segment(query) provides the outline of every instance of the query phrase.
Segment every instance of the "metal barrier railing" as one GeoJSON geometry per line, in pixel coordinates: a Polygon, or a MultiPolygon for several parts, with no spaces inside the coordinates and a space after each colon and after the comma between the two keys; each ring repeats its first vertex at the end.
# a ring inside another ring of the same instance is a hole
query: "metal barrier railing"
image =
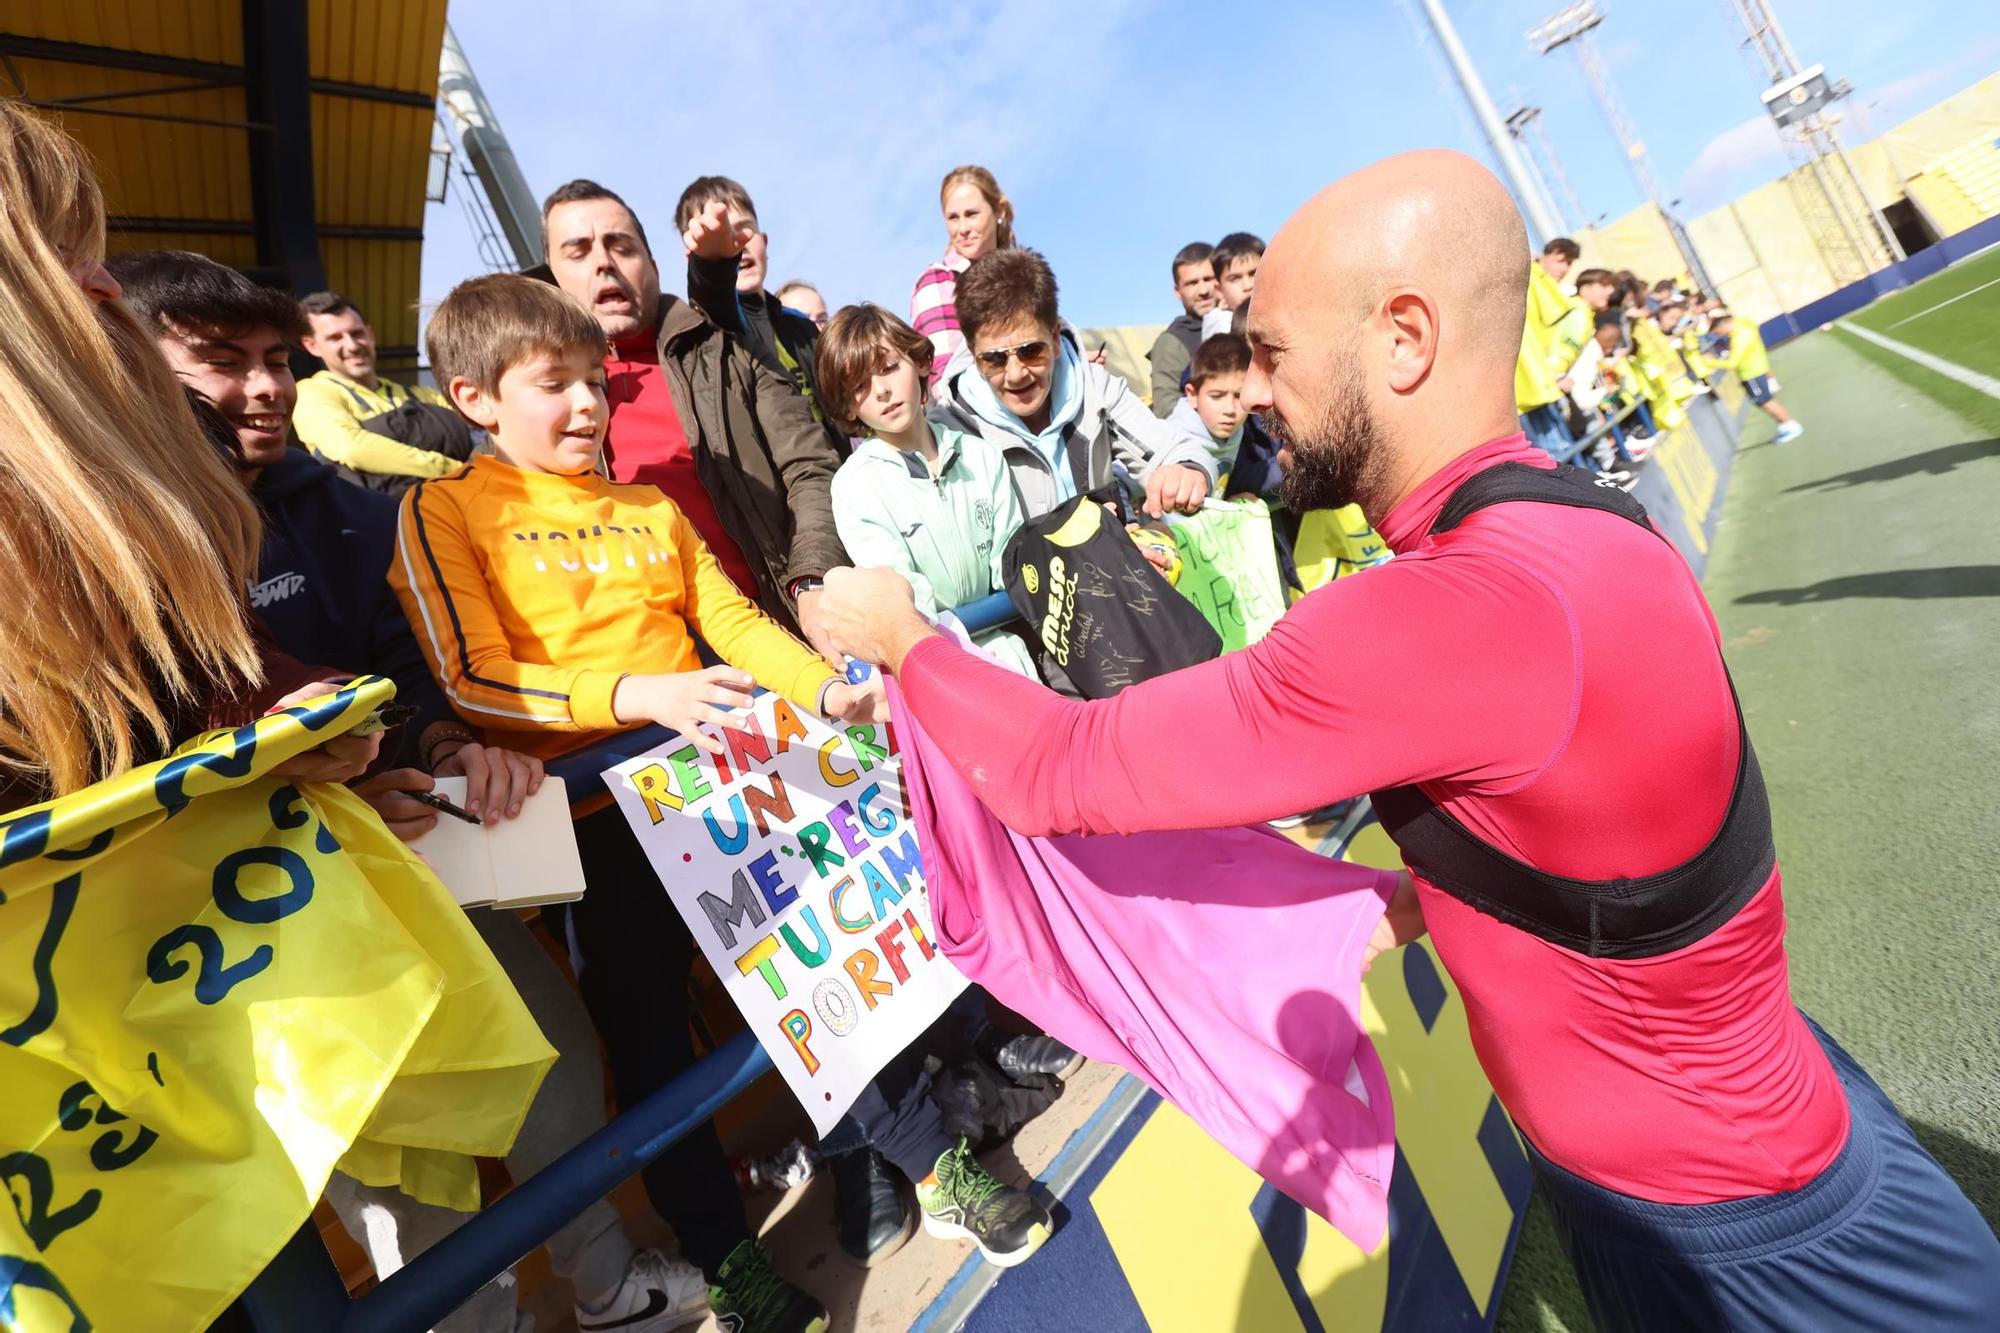
{"type": "Polygon", "coordinates": [[[1615,416],[1600,418],[1583,437],[1578,438],[1569,448],[1555,457],[1558,463],[1573,463],[1580,457],[1638,412],[1640,405],[1638,400],[1627,403],[1615,416]]]}
{"type": "MultiPolygon", "coordinates": [[[[636,1173],[774,1067],[751,1032],[736,1035],[585,1140],[359,1298],[349,1301],[338,1273],[309,1221],[251,1286],[218,1327],[247,1328],[259,1333],[402,1333],[426,1329],[547,1240],[562,1225],[636,1173]]],[[[676,733],[653,726],[619,733],[547,763],[549,773],[564,778],[573,805],[605,794],[603,771],[667,741],[676,733]]],[[[1003,591],[956,608],[952,614],[974,635],[1002,626],[1019,617],[1003,591]]]]}

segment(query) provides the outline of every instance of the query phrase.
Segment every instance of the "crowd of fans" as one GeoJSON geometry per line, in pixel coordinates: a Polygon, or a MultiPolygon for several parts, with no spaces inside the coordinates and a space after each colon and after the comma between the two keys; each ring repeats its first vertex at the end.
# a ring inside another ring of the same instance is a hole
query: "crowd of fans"
{"type": "Polygon", "coordinates": [[[1644,460],[1657,433],[1682,425],[1687,401],[1710,390],[1710,377],[1721,369],[1735,372],[1750,398],[1778,422],[1777,443],[1788,443],[1804,432],[1778,401],[1763,343],[1754,322],[1736,322],[1715,296],[1686,288],[1670,277],[1649,285],[1635,273],[1595,267],[1577,270],[1582,248],[1571,238],[1557,236],[1546,244],[1532,271],[1525,332],[1516,374],[1516,399],[1528,437],[1554,457],[1593,468],[1629,490],[1636,482],[1633,467],[1644,460]]]}
{"type": "MultiPolygon", "coordinates": [[[[463,774],[471,812],[504,819],[541,786],[544,761],[614,730],[655,722],[713,746],[696,725],[729,727],[753,683],[848,722],[885,716],[881,686],[849,684],[815,614],[822,576],[849,561],[900,569],[927,611],[944,611],[1002,589],[1002,552],[1016,529],[1077,497],[1128,489],[1136,524],[1197,512],[1212,495],[1278,496],[1290,454],[1241,403],[1255,351],[1245,332],[1264,243],[1242,231],[1172,256],[1176,314],[1151,349],[1149,397],[1112,371],[1063,316],[1050,263],[1016,239],[1014,207],[984,167],[956,168],[940,189],[948,250],[917,277],[906,319],[878,304],[829,309],[811,284],[767,285],[769,232],[742,185],[714,175],[690,183],[672,220],[686,254],[688,300],[666,293],[644,223],[616,192],[585,179],[560,186],[543,205],[544,269],[468,279],[433,313],[426,338],[436,389],[383,376],[367,314],[336,292],[293,299],[197,253],[105,252],[104,203],[78,147],[43,120],[0,101],[0,534],[29,599],[0,626],[0,814],[65,794],[361,672],[393,677],[411,720],[384,737],[343,738],[291,763],[291,777],[352,782],[399,837],[419,837],[438,816],[409,795],[463,774]],[[295,380],[300,352],[325,368],[295,380]]],[[[1053,1038],[1008,1027],[975,990],[876,1079],[821,1149],[838,1192],[839,1244],[859,1264],[877,1263],[923,1225],[1008,1265],[1032,1256],[1054,1225],[1044,1205],[979,1165],[979,1140],[1043,1106],[1078,1059],[1053,1038]],[[939,1084],[949,1071],[989,1082],[1013,1113],[1003,1125],[966,1123],[939,1084]]],[[[507,1162],[517,1177],[535,1173],[604,1123],[603,1073],[629,1105],[689,1068],[691,939],[615,809],[577,823],[589,893],[542,916],[574,966],[572,985],[516,914],[474,908],[470,915],[560,1056],[507,1162]]],[[[1559,238],[1539,258],[1516,384],[1524,427],[1540,446],[1622,482],[1717,366],[1733,368],[1792,438],[1754,330],[1700,294],[1576,264],[1577,244],[1559,238]]],[[[762,1333],[823,1327],[824,1309],[763,1250],[712,1127],[676,1143],[643,1172],[648,1199],[675,1230],[678,1257],[638,1247],[602,1201],[562,1227],[548,1249],[576,1293],[579,1328],[667,1329],[712,1309],[762,1333]]],[[[338,1176],[328,1197],[384,1271],[433,1244],[464,1217],[338,1176]]],[[[441,1328],[511,1328],[513,1287],[496,1280],[441,1328]]],[[[982,642],[1023,670],[1064,683],[1023,639],[999,629],[982,642]]]]}

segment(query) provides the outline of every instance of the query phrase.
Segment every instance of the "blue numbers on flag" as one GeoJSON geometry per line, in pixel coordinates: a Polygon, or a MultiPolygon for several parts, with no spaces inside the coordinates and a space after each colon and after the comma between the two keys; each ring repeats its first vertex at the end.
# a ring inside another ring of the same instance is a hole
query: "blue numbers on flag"
{"type": "Polygon", "coordinates": [[[46,1160],[34,1153],[16,1152],[0,1158],[0,1180],[5,1182],[20,1218],[24,1232],[38,1249],[45,1251],[57,1237],[87,1220],[94,1214],[102,1199],[101,1190],[87,1190],[72,1204],[52,1210],[54,1187],[51,1170],[46,1160]],[[25,1188],[25,1202],[16,1182],[25,1188]]]}
{"type": "MultiPolygon", "coordinates": [[[[221,859],[213,873],[211,893],[216,906],[231,920],[250,925],[270,925],[295,913],[311,903],[315,882],[311,867],[300,854],[283,847],[259,846],[234,851],[221,859]],[[251,866],[269,866],[281,871],[289,884],[285,892],[268,898],[249,898],[241,891],[240,877],[251,866]]],[[[187,974],[189,963],[174,954],[192,945],[200,961],[194,989],[196,999],[207,1006],[221,1002],[234,987],[268,969],[275,955],[270,944],[258,944],[242,961],[228,963],[222,937],[209,925],[190,923],[170,930],[156,941],[147,955],[147,974],[153,982],[163,984],[187,974]]],[[[297,789],[288,785],[274,791],[268,807],[274,827],[283,831],[303,828],[310,820],[310,811],[297,789]]],[[[322,822],[317,829],[315,848],[324,854],[338,849],[338,843],[322,822]]]]}
{"type": "MultiPolygon", "coordinates": [[[[0,1031],[0,1043],[21,1047],[49,1027],[54,1021],[58,1006],[58,995],[53,981],[52,968],[54,953],[63,936],[78,897],[83,875],[79,873],[64,877],[51,887],[49,913],[33,955],[31,966],[37,989],[36,1004],[20,1021],[0,1031]]],[[[4,895],[0,895],[0,903],[5,903],[4,895]]]]}
{"type": "Polygon", "coordinates": [[[0,1319],[10,1328],[20,1316],[19,1293],[36,1290],[48,1292],[67,1307],[72,1317],[69,1333],[91,1333],[93,1326],[60,1281],[44,1265],[18,1256],[0,1255],[0,1319]]]}
{"type": "Polygon", "coordinates": [[[185,945],[193,945],[198,951],[200,966],[195,985],[195,997],[201,1004],[212,1005],[218,1003],[237,985],[264,971],[273,959],[275,953],[269,945],[259,945],[246,959],[234,964],[225,964],[224,946],[218,933],[207,925],[187,924],[173,929],[156,941],[149,953],[147,963],[148,976],[153,982],[163,984],[188,972],[188,963],[170,956],[185,945]]]}
{"type": "MultiPolygon", "coordinates": [[[[109,1126],[127,1123],[129,1118],[111,1107],[87,1081],[79,1081],[63,1093],[58,1103],[58,1122],[65,1131],[80,1132],[92,1125],[109,1126]],[[94,1097],[99,1104],[94,1115],[86,1104],[94,1097]]],[[[158,1139],[157,1132],[133,1122],[136,1131],[128,1141],[123,1130],[115,1130],[98,1137],[90,1147],[90,1160],[97,1169],[105,1172],[114,1171],[131,1164],[148,1151],[158,1139]]]]}

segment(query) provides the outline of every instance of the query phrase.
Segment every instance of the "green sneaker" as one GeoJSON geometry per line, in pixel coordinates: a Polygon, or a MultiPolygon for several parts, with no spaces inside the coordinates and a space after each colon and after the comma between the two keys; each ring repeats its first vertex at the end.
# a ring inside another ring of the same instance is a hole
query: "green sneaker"
{"type": "Polygon", "coordinates": [[[827,1333],[829,1316],[821,1304],[777,1274],[766,1251],[756,1239],[747,1239],[739,1244],[720,1265],[716,1283],[708,1288],[710,1305],[721,1333],[827,1333]]]}
{"type": "Polygon", "coordinates": [[[927,1233],[946,1239],[972,1239],[988,1263],[1009,1268],[1024,1261],[1047,1241],[1054,1227],[1048,1211],[1025,1191],[1009,1188],[985,1170],[962,1139],[957,1146],[940,1155],[931,1176],[915,1187],[927,1233]]]}

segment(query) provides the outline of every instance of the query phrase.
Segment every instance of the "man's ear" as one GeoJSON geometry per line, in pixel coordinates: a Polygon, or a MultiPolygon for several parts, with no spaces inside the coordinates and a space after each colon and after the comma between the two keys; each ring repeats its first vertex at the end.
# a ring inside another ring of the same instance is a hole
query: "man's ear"
{"type": "Polygon", "coordinates": [[[1405,288],[1391,292],[1384,300],[1380,315],[1390,337],[1387,370],[1390,390],[1397,393],[1407,393],[1419,387],[1427,377],[1438,353],[1439,320],[1436,302],[1423,291],[1405,288]]]}
{"type": "Polygon", "coordinates": [[[311,335],[307,335],[301,341],[301,347],[309,355],[322,361],[327,360],[319,349],[317,343],[317,339],[311,335]]]}
{"type": "Polygon", "coordinates": [[[489,394],[466,376],[453,376],[447,388],[447,395],[460,413],[475,424],[491,433],[497,428],[497,393],[489,394]]]}

